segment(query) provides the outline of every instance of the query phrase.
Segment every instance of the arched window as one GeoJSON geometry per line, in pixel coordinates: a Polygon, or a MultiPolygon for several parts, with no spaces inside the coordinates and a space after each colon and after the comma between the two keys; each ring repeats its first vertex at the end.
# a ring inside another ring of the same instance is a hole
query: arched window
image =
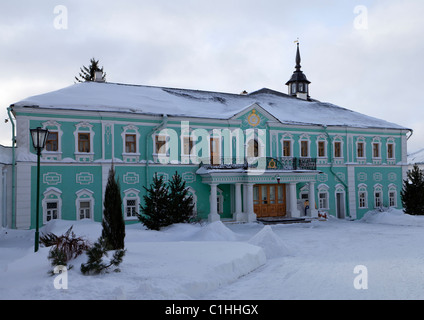
{"type": "Polygon", "coordinates": [[[139,213],[139,202],[140,204],[139,195],[139,190],[132,188],[124,191],[124,195],[125,195],[123,200],[124,210],[124,219],[127,220],[136,220],[139,213]]]}
{"type": "Polygon", "coordinates": [[[397,207],[397,186],[394,184],[390,184],[388,188],[390,189],[388,191],[389,207],[397,207]]]}
{"type": "Polygon", "coordinates": [[[359,208],[364,209],[364,208],[368,208],[368,197],[367,186],[364,184],[360,184],[358,187],[358,194],[359,208]]]}

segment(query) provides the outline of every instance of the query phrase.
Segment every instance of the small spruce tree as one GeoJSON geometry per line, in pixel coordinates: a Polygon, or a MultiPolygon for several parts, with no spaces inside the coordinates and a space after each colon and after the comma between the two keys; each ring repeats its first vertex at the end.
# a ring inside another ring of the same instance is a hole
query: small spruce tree
{"type": "Polygon", "coordinates": [[[170,217],[172,223],[184,223],[188,222],[192,219],[193,215],[194,205],[193,200],[193,196],[188,193],[186,186],[186,182],[182,180],[182,177],[176,172],[172,179],[169,183],[169,203],[168,209],[170,217]]]}
{"type": "Polygon", "coordinates": [[[122,210],[122,201],[119,183],[115,179],[115,172],[112,164],[109,174],[105,192],[104,208],[102,224],[103,229],[101,237],[105,240],[106,247],[109,250],[124,249],[125,227],[122,210]]]}
{"type": "Polygon", "coordinates": [[[143,206],[140,204],[141,213],[138,215],[138,219],[149,229],[155,230],[159,230],[163,227],[171,224],[169,219],[168,210],[168,200],[169,202],[168,188],[165,184],[162,176],[158,177],[156,173],[153,180],[153,182],[148,189],[144,185],[144,189],[147,191],[147,194],[143,196],[145,205],[143,206]]]}
{"type": "Polygon", "coordinates": [[[102,78],[105,82],[106,78],[106,74],[103,70],[103,67],[99,68],[99,60],[95,60],[95,58],[90,59],[90,63],[89,67],[84,66],[80,68],[80,72],[78,76],[74,77],[77,82],[87,82],[94,81],[95,77],[95,72],[97,71],[101,71],[102,73],[102,78]]]}
{"type": "Polygon", "coordinates": [[[422,169],[421,171],[416,163],[411,171],[410,169],[407,173],[407,178],[403,182],[403,188],[401,192],[401,198],[403,205],[405,213],[413,215],[424,215],[424,175],[422,169]]]}

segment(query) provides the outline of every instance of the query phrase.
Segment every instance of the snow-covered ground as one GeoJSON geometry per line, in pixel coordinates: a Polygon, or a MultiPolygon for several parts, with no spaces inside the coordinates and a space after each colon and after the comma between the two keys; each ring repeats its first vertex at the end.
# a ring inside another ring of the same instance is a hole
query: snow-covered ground
{"type": "MultiPolygon", "coordinates": [[[[83,276],[79,270],[80,264],[86,261],[86,255],[81,256],[71,263],[75,267],[67,272],[68,289],[55,289],[54,282],[57,275],[49,275],[48,248],[41,247],[39,253],[33,253],[34,231],[0,229],[0,299],[234,299],[238,300],[265,299],[424,299],[424,217],[407,216],[397,209],[386,212],[370,212],[360,221],[342,221],[331,218],[327,221],[313,221],[307,224],[292,224],[265,226],[257,223],[243,224],[218,223],[189,225],[178,224],[159,231],[147,231],[139,224],[127,226],[125,243],[127,252],[120,267],[121,272],[94,276],[83,276]]],[[[77,236],[84,236],[94,242],[101,233],[101,225],[87,220],[79,221],[53,221],[41,230],[62,234],[72,225],[77,236]]]]}

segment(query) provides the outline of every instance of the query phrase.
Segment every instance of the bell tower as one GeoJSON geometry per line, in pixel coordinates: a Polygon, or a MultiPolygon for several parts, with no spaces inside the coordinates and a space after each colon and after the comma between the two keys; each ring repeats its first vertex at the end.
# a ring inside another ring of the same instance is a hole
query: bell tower
{"type": "Polygon", "coordinates": [[[288,87],[288,94],[304,100],[309,100],[310,96],[309,95],[309,85],[311,82],[307,79],[305,74],[301,70],[301,64],[300,66],[301,61],[299,45],[299,41],[296,40],[297,44],[296,63],[295,70],[290,80],[286,84],[288,87]]]}

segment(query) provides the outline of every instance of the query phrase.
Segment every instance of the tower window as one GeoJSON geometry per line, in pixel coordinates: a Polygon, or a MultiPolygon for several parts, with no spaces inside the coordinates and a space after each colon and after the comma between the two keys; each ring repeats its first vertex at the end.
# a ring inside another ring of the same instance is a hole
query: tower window
{"type": "Polygon", "coordinates": [[[291,86],[291,90],[292,94],[295,94],[296,92],[296,83],[293,83],[291,86]]]}

